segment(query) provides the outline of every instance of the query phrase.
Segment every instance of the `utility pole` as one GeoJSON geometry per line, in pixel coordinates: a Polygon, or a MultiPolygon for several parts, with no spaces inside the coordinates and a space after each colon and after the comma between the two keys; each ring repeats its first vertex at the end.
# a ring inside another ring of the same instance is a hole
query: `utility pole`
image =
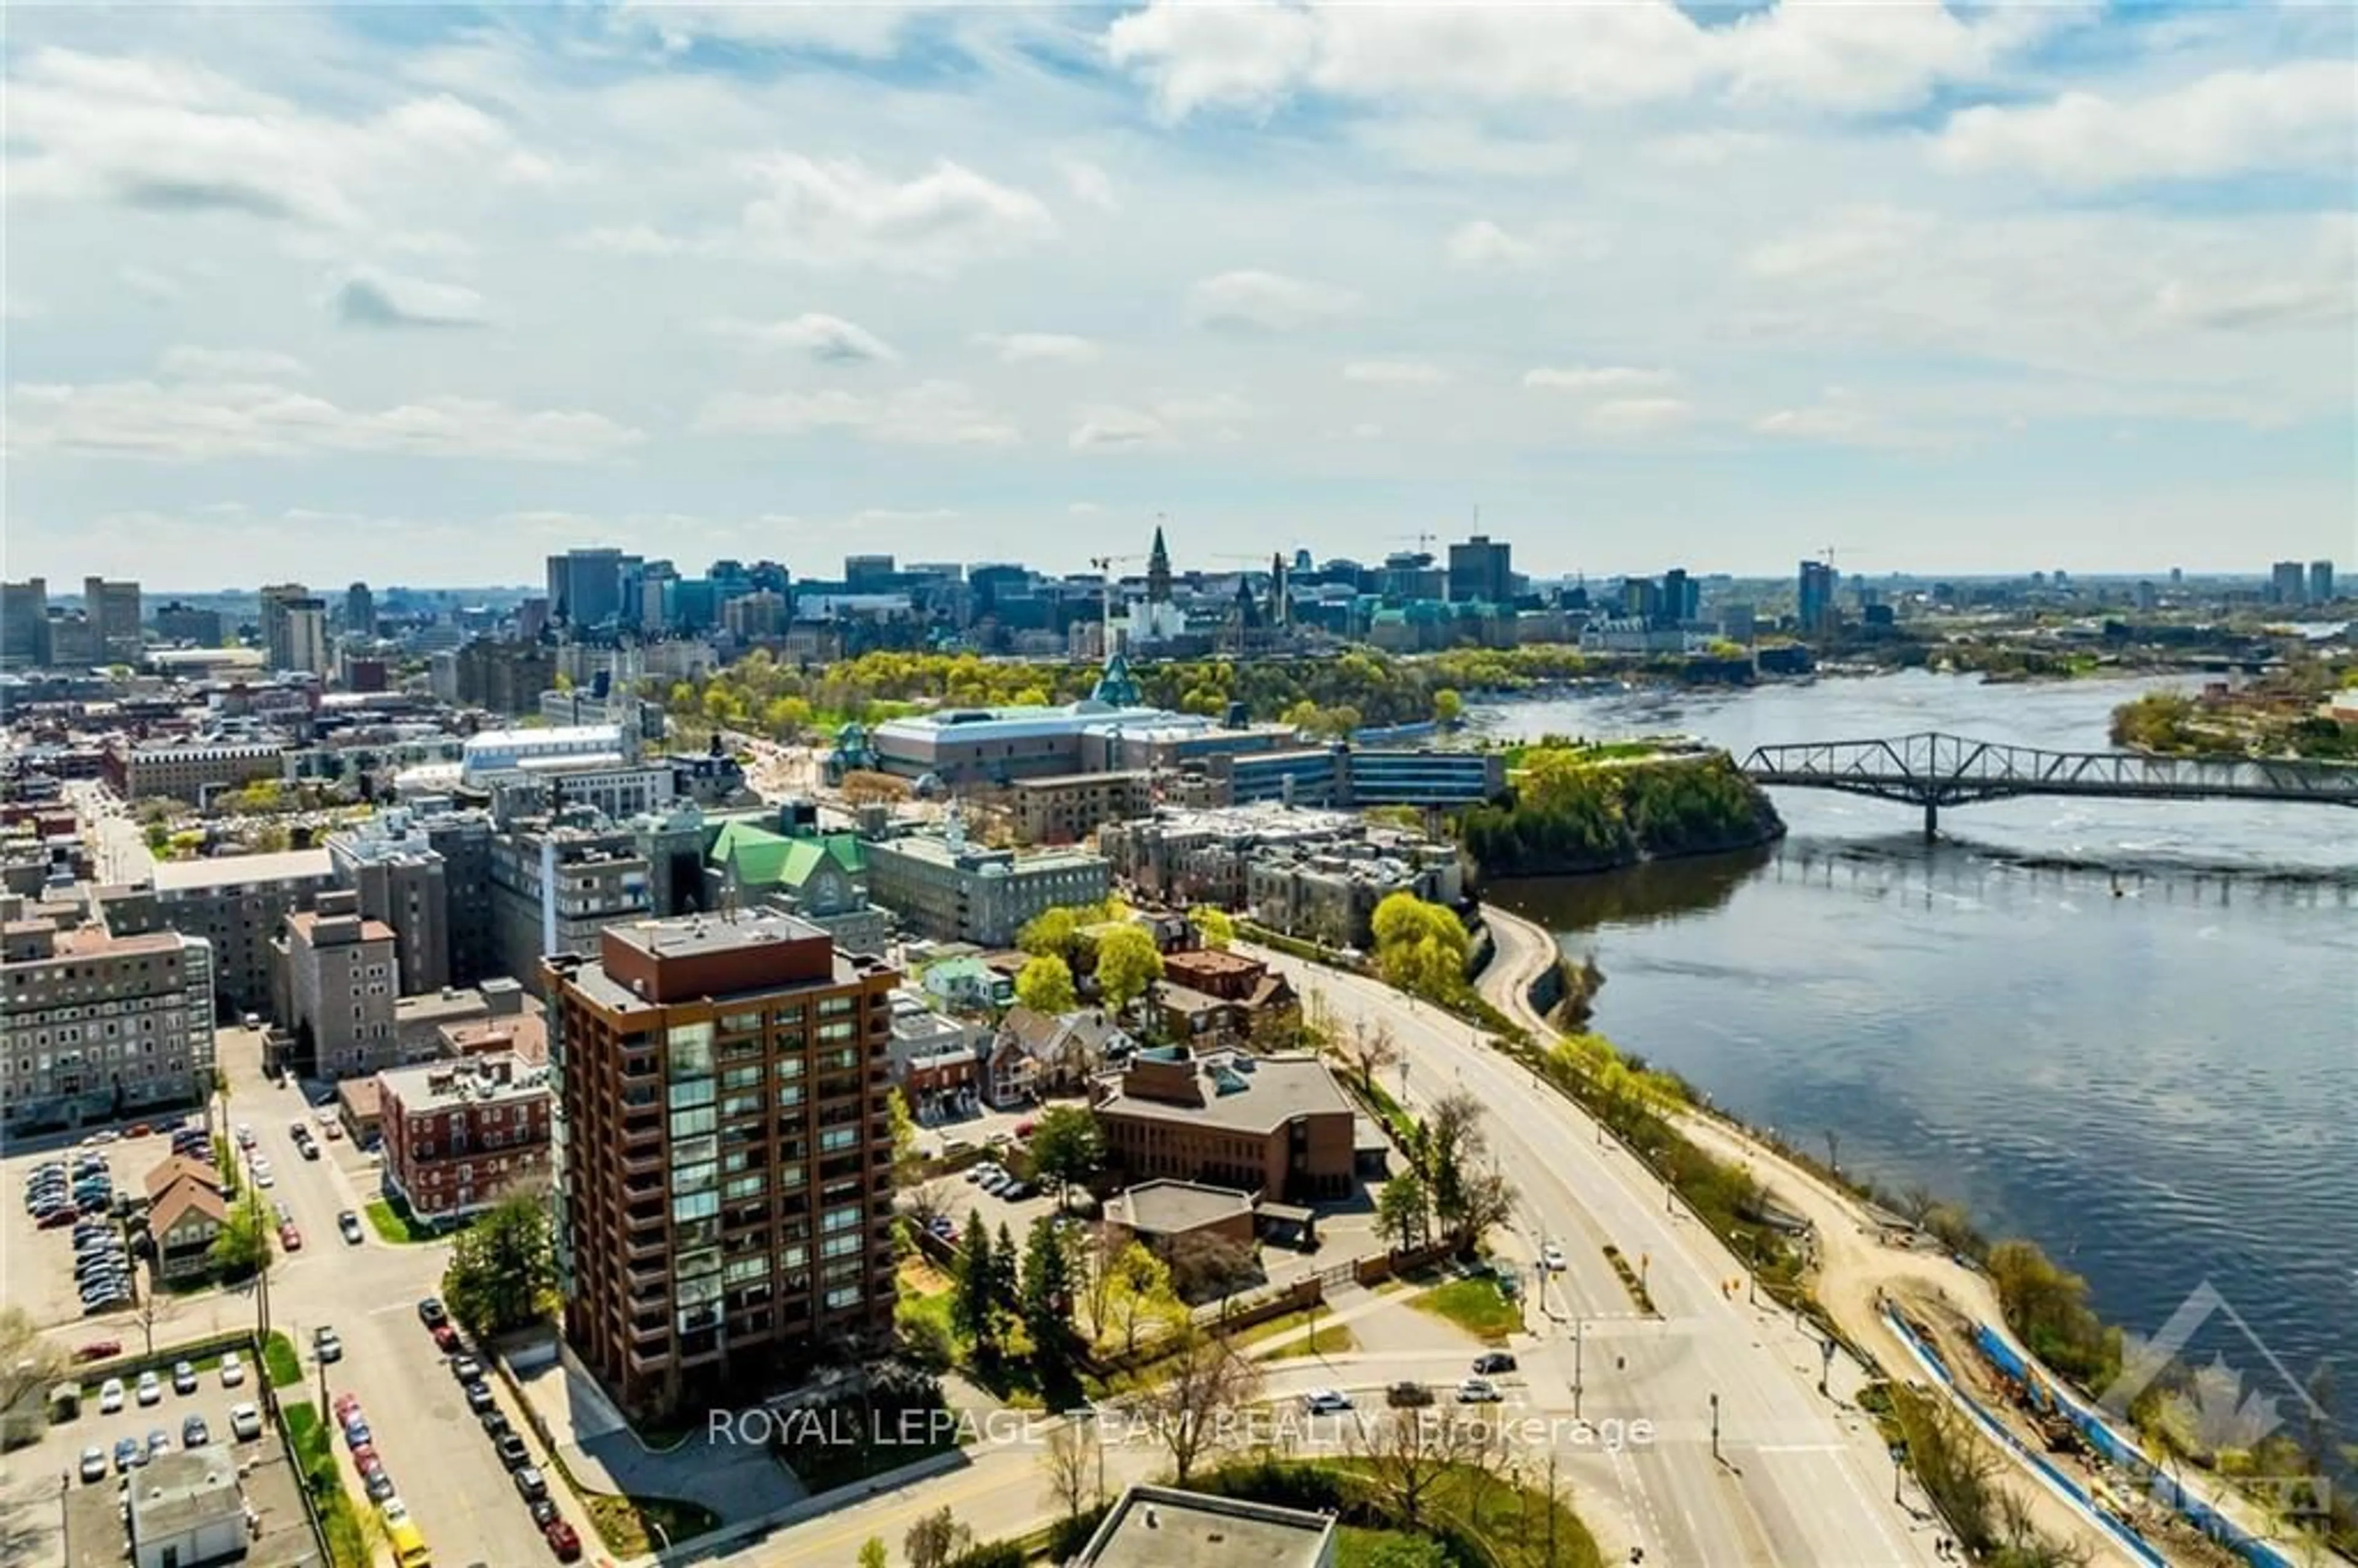
{"type": "Polygon", "coordinates": [[[1575,1368],[1573,1390],[1574,1400],[1574,1415],[1576,1420],[1581,1419],[1585,1379],[1585,1320],[1575,1316],[1574,1325],[1575,1368]]]}
{"type": "Polygon", "coordinates": [[[1839,1137],[1835,1130],[1826,1129],[1823,1133],[1829,1151],[1829,1165],[1831,1173],[1838,1179],[1840,1174],[1839,1155],[1839,1137]]]}
{"type": "Polygon", "coordinates": [[[1712,1454],[1715,1461],[1721,1461],[1719,1407],[1719,1397],[1714,1390],[1710,1396],[1712,1454]]]}

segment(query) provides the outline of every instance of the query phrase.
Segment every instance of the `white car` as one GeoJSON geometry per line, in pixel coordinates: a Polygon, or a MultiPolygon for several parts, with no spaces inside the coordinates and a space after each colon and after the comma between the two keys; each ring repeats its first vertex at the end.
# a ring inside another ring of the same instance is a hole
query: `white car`
{"type": "Polygon", "coordinates": [[[1503,1398],[1498,1388],[1490,1379],[1481,1377],[1468,1377],[1458,1385],[1456,1398],[1459,1403],[1482,1403],[1498,1402],[1503,1398]]]}
{"type": "Polygon", "coordinates": [[[1543,1268],[1550,1271],[1563,1271],[1567,1266],[1566,1259],[1560,1246],[1552,1241],[1543,1247],[1541,1262],[1543,1268]]]}
{"type": "Polygon", "coordinates": [[[409,1511],[403,1501],[396,1494],[384,1498],[378,1506],[386,1527],[390,1529],[409,1519],[409,1511]]]}
{"type": "Polygon", "coordinates": [[[262,1423],[257,1406],[251,1401],[233,1404],[229,1412],[230,1426],[234,1439],[241,1442],[259,1440],[262,1431],[262,1423]]]}
{"type": "Polygon", "coordinates": [[[269,1162],[265,1160],[256,1162],[254,1168],[254,1180],[258,1186],[265,1189],[275,1187],[275,1176],[269,1162]]]}
{"type": "Polygon", "coordinates": [[[220,1366],[221,1383],[225,1388],[233,1388],[242,1385],[245,1379],[245,1368],[239,1353],[233,1351],[223,1352],[220,1366]]]}
{"type": "Polygon", "coordinates": [[[162,1385],[158,1374],[152,1369],[140,1374],[136,1386],[136,1400],[143,1408],[159,1403],[162,1397],[162,1385]]]}
{"type": "Polygon", "coordinates": [[[117,1413],[124,1408],[125,1396],[124,1385],[121,1378],[110,1378],[102,1384],[100,1394],[100,1410],[103,1414],[117,1413]]]}
{"type": "Polygon", "coordinates": [[[1318,1388],[1307,1391],[1303,1398],[1304,1411],[1314,1415],[1347,1411],[1353,1408],[1349,1397],[1338,1390],[1328,1388],[1318,1388]]]}

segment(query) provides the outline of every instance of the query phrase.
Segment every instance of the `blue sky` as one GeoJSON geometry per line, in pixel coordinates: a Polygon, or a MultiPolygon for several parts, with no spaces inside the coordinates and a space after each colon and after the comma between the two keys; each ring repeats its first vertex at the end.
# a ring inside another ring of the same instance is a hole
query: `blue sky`
{"type": "Polygon", "coordinates": [[[7,572],[201,588],[286,578],[452,583],[532,579],[549,549],[611,542],[681,561],[773,557],[820,576],[853,549],[1076,568],[1098,549],[1137,550],[1163,514],[1183,557],[1379,552],[1482,518],[1531,571],[1781,570],[1830,543],[1853,570],[2259,568],[2280,556],[2358,557],[2358,454],[2353,454],[2353,49],[2346,8],[1832,5],[1704,9],[1631,0],[1614,5],[1151,5],[1136,9],[694,6],[338,10],[38,9],[13,14],[6,45],[7,572]]]}

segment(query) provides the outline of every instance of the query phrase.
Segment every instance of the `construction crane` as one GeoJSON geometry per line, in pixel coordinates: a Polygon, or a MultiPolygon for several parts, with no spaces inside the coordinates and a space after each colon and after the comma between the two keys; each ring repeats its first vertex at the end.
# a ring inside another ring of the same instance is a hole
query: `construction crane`
{"type": "Polygon", "coordinates": [[[1431,547],[1440,536],[1429,530],[1416,533],[1390,535],[1386,537],[1390,541],[1412,541],[1428,553],[1431,547]]]}
{"type": "Polygon", "coordinates": [[[1837,552],[1854,552],[1861,547],[1849,545],[1837,546],[1828,545],[1822,547],[1818,554],[1822,556],[1826,565],[1831,568],[1836,566],[1837,552]]]}
{"type": "Polygon", "coordinates": [[[1101,575],[1101,624],[1106,651],[1110,654],[1112,650],[1112,613],[1115,577],[1112,569],[1117,564],[1141,561],[1148,557],[1139,553],[1089,557],[1089,563],[1101,575]]]}

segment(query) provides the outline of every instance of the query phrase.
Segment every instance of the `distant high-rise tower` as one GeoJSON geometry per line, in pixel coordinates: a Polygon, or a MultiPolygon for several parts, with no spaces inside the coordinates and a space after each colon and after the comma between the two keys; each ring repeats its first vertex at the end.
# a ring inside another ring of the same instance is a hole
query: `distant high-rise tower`
{"type": "Polygon", "coordinates": [[[2268,599],[2270,602],[2286,605],[2298,605],[2303,602],[2306,590],[2306,579],[2301,563],[2295,561],[2280,561],[2273,564],[2268,599]]]}
{"type": "Polygon", "coordinates": [[[1513,598],[1510,543],[1494,542],[1486,535],[1474,535],[1466,541],[1449,546],[1446,589],[1447,599],[1457,601],[1476,601],[1496,604],[1510,602],[1513,598]]]}
{"type": "Polygon", "coordinates": [[[347,589],[344,603],[344,629],[349,634],[372,639],[375,634],[376,623],[373,591],[365,582],[354,581],[347,589]]]}
{"type": "Polygon", "coordinates": [[[1287,587],[1288,569],[1282,553],[1273,553],[1271,572],[1271,582],[1267,620],[1271,626],[1284,626],[1290,620],[1290,598],[1287,587]]]}
{"type": "Polygon", "coordinates": [[[0,667],[28,668],[46,665],[49,660],[49,607],[46,579],[36,576],[22,582],[7,582],[0,591],[0,667]]]}
{"type": "Polygon", "coordinates": [[[1835,593],[1839,576],[1830,563],[1804,559],[1800,565],[1797,593],[1797,620],[1803,633],[1815,633],[1827,629],[1835,615],[1835,593]]]}
{"type": "Polygon", "coordinates": [[[274,670],[301,669],[308,665],[297,660],[290,633],[289,607],[309,600],[308,589],[299,582],[263,586],[259,594],[259,623],[267,668],[274,670]]]}
{"type": "Polygon", "coordinates": [[[143,645],[141,625],[143,618],[140,585],[135,581],[112,581],[92,576],[84,580],[84,608],[102,660],[110,663],[135,663],[141,655],[143,645]]]}
{"type": "Polygon", "coordinates": [[[1155,529],[1148,562],[1148,600],[1150,603],[1165,603],[1171,601],[1173,582],[1171,563],[1163,528],[1159,524],[1155,529]]]}
{"type": "Polygon", "coordinates": [[[2320,559],[2309,563],[2308,589],[2309,601],[2313,604],[2321,604],[2332,601],[2336,596],[2334,566],[2331,560],[2320,559]]]}

